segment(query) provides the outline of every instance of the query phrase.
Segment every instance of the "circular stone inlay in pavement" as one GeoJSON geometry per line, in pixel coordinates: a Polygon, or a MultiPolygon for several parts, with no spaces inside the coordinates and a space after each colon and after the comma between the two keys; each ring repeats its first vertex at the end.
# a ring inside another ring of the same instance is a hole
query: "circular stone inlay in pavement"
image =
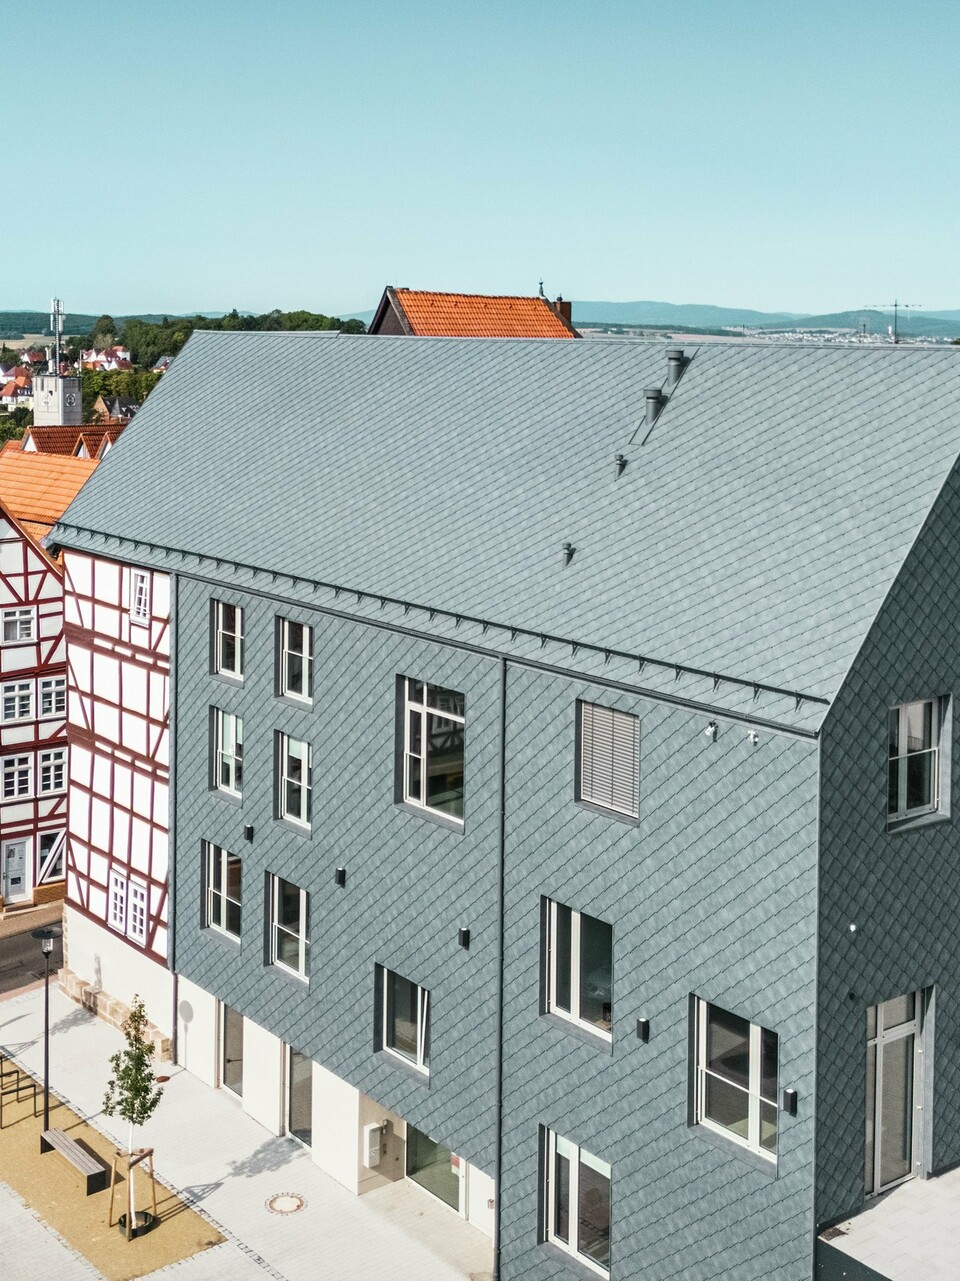
{"type": "Polygon", "coordinates": [[[284,1194],[276,1194],[268,1198],[265,1203],[266,1209],[271,1213],[281,1215],[290,1215],[302,1210],[306,1204],[305,1198],[297,1194],[288,1193],[284,1194]]]}

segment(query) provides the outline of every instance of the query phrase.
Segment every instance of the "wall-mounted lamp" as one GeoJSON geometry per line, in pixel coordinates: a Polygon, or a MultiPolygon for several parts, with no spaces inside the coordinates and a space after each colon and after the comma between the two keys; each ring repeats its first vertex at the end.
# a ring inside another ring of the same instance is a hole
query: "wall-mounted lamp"
{"type": "Polygon", "coordinates": [[[562,549],[564,558],[564,565],[568,565],[571,561],[576,550],[570,542],[564,542],[562,549]]]}
{"type": "Polygon", "coordinates": [[[254,835],[254,827],[250,823],[243,826],[243,836],[246,841],[252,842],[254,835]]]}
{"type": "Polygon", "coordinates": [[[345,887],[346,883],[346,867],[337,867],[335,870],[335,884],[339,887],[345,887]]]}
{"type": "Polygon", "coordinates": [[[712,720],[708,724],[704,732],[705,736],[711,741],[716,741],[718,730],[718,726],[717,722],[712,720]]]}
{"type": "Polygon", "coordinates": [[[468,950],[470,945],[470,930],[466,928],[460,928],[458,931],[458,943],[461,948],[468,950]]]}
{"type": "Polygon", "coordinates": [[[637,1018],[636,1033],[639,1040],[645,1043],[649,1042],[650,1030],[650,1021],[646,1018],[637,1018]]]}
{"type": "Polygon", "coordinates": [[[793,1116],[797,1115],[798,1094],[796,1090],[792,1088],[788,1088],[783,1090],[782,1103],[782,1109],[784,1113],[793,1116]]]}
{"type": "Polygon", "coordinates": [[[749,743],[754,746],[758,744],[759,740],[759,732],[752,728],[748,733],[747,738],[749,743]]]}
{"type": "Polygon", "coordinates": [[[616,479],[621,476],[627,465],[627,460],[622,453],[617,453],[614,459],[616,467],[616,479]]]}

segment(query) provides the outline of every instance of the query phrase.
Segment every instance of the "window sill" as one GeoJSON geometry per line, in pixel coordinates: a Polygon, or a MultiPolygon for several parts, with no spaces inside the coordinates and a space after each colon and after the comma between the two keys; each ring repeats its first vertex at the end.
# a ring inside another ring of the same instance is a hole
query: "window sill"
{"type": "Polygon", "coordinates": [[[209,673],[213,678],[225,684],[235,688],[242,688],[244,683],[244,679],[242,675],[239,676],[224,672],[214,670],[209,673]]]}
{"type": "Polygon", "coordinates": [[[895,819],[888,818],[886,828],[887,833],[892,835],[913,831],[935,825],[950,822],[950,813],[942,810],[913,817],[909,816],[895,819]]]}
{"type": "Polygon", "coordinates": [[[426,820],[461,835],[464,833],[464,821],[447,815],[441,812],[422,806],[416,805],[408,801],[397,802],[397,808],[405,812],[426,820]]]}
{"type": "Polygon", "coordinates": [[[769,1159],[750,1149],[742,1146],[733,1140],[703,1124],[696,1122],[690,1128],[701,1140],[736,1158],[772,1179],[778,1178],[778,1161],[769,1159]]]}
{"type": "Polygon", "coordinates": [[[565,1019],[550,1010],[540,1016],[544,1022],[570,1036],[598,1052],[613,1056],[613,1045],[612,1036],[608,1037],[598,1031],[593,1031],[589,1027],[565,1019]]]}
{"type": "Polygon", "coordinates": [[[295,971],[276,960],[273,960],[268,963],[270,969],[283,976],[286,981],[297,984],[302,988],[309,987],[310,980],[308,975],[303,975],[295,971]]]}
{"type": "Polygon", "coordinates": [[[234,807],[241,807],[243,802],[243,797],[242,793],[234,793],[218,787],[211,786],[209,790],[211,795],[216,797],[234,807]]]}
{"type": "Polygon", "coordinates": [[[609,1269],[603,1269],[601,1265],[592,1264],[567,1251],[550,1241],[541,1241],[539,1248],[549,1258],[551,1265],[558,1265],[569,1277],[581,1279],[592,1277],[609,1278],[609,1269]]]}
{"type": "Polygon", "coordinates": [[[312,711],[314,707],[314,702],[312,698],[303,698],[287,693],[280,692],[276,696],[277,702],[295,711],[306,712],[312,711]]]}
{"type": "Polygon", "coordinates": [[[578,807],[591,813],[634,827],[639,825],[639,816],[634,816],[612,809],[608,808],[577,796],[576,803],[578,807]]]}
{"type": "Polygon", "coordinates": [[[279,827],[286,831],[306,839],[310,839],[312,835],[312,829],[311,825],[301,823],[296,820],[283,816],[274,816],[274,823],[279,827]]]}
{"type": "Polygon", "coordinates": [[[400,1074],[410,1079],[418,1082],[426,1088],[430,1088],[431,1076],[430,1072],[419,1068],[409,1061],[385,1048],[381,1048],[375,1052],[377,1059],[400,1074]]]}
{"type": "Polygon", "coordinates": [[[207,937],[215,941],[217,945],[232,949],[239,949],[241,942],[241,937],[230,933],[210,923],[205,923],[201,928],[202,933],[207,937]]]}

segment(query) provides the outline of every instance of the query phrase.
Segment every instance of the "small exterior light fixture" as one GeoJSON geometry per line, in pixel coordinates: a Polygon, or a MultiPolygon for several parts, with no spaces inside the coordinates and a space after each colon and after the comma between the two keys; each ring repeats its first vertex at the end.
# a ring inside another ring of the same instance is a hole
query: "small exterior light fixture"
{"type": "Polygon", "coordinates": [[[469,950],[470,942],[470,930],[467,928],[460,928],[458,931],[458,945],[465,950],[469,950]]]}
{"type": "Polygon", "coordinates": [[[568,565],[573,557],[575,549],[569,541],[564,543],[563,546],[564,565],[568,565]]]}
{"type": "Polygon", "coordinates": [[[641,1042],[646,1043],[649,1041],[650,1031],[650,1024],[649,1019],[645,1018],[637,1018],[636,1031],[637,1037],[641,1042]]]}
{"type": "Polygon", "coordinates": [[[756,746],[759,741],[759,732],[752,728],[748,733],[747,738],[750,744],[756,746]]]}
{"type": "Polygon", "coordinates": [[[616,479],[621,476],[627,465],[627,460],[622,453],[617,453],[614,459],[616,466],[616,479]]]}
{"type": "Polygon", "coordinates": [[[716,741],[718,730],[718,723],[712,719],[708,724],[704,732],[705,736],[711,741],[716,741]]]}
{"type": "Polygon", "coordinates": [[[796,1090],[792,1088],[788,1088],[783,1090],[782,1105],[782,1111],[791,1116],[797,1116],[798,1095],[796,1090]]]}
{"type": "Polygon", "coordinates": [[[346,884],[346,867],[337,867],[335,870],[335,884],[339,887],[343,888],[346,884]]]}
{"type": "Polygon", "coordinates": [[[245,840],[249,842],[253,842],[254,828],[252,824],[245,824],[243,830],[243,835],[245,840]]]}

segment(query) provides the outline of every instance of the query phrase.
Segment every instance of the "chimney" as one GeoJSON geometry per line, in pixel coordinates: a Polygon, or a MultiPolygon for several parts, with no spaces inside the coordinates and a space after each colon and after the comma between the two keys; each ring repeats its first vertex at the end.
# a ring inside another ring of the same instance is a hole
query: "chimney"
{"type": "Polygon", "coordinates": [[[672,390],[679,380],[683,372],[685,365],[684,353],[682,349],[668,349],[666,354],[668,367],[667,386],[668,390],[672,390]]]}
{"type": "Polygon", "coordinates": [[[660,387],[655,386],[644,388],[645,404],[645,423],[648,428],[652,427],[656,421],[662,408],[662,400],[660,387]]]}
{"type": "Polygon", "coordinates": [[[552,304],[552,308],[558,316],[568,327],[572,328],[572,303],[563,299],[562,295],[558,295],[554,304],[552,304]]]}

